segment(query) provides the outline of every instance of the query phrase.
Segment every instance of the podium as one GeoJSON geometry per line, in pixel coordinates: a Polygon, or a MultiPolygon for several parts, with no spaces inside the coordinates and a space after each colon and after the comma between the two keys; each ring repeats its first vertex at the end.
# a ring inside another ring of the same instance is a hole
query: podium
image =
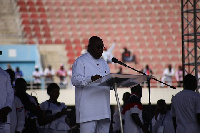
{"type": "MultiPolygon", "coordinates": [[[[108,86],[113,87],[113,86],[116,82],[117,84],[117,88],[129,88],[137,85],[138,84],[139,84],[152,78],[152,76],[144,75],[139,75],[123,74],[110,74],[108,75],[107,75],[89,84],[88,86],[108,86]]],[[[115,88],[111,88],[113,89],[115,88]]]]}
{"type": "MultiPolygon", "coordinates": [[[[119,99],[117,91],[117,88],[130,88],[135,86],[143,82],[151,79],[152,77],[153,76],[145,75],[138,75],[122,74],[110,74],[108,75],[107,75],[101,78],[96,80],[89,84],[87,85],[90,86],[106,86],[110,87],[111,91],[113,89],[115,91],[115,95],[116,99],[119,112],[121,112],[120,107],[119,99]]],[[[121,133],[123,133],[123,129],[121,113],[119,113],[120,119],[120,121],[121,133]]]]}

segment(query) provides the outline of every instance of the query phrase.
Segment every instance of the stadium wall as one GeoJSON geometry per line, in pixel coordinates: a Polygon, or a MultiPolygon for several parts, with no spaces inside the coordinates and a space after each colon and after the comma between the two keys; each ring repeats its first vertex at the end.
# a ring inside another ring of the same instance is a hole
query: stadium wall
{"type": "Polygon", "coordinates": [[[26,81],[32,81],[32,72],[33,72],[35,68],[35,64],[36,66],[37,64],[41,71],[42,69],[40,61],[40,56],[39,52],[37,48],[37,45],[26,45],[22,44],[24,45],[8,45],[0,46],[0,50],[2,51],[2,55],[0,57],[0,67],[5,70],[7,69],[7,64],[10,64],[13,70],[15,71],[16,67],[18,67],[23,71],[24,77],[26,81]]]}

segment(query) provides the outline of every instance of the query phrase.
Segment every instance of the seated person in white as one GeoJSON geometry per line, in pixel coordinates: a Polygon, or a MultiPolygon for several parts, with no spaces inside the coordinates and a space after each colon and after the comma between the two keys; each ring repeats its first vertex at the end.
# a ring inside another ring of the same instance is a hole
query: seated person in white
{"type": "Polygon", "coordinates": [[[41,78],[43,75],[42,71],[39,71],[39,68],[36,64],[35,69],[32,74],[32,75],[34,78],[34,83],[41,83],[41,78]]]}
{"type": "MultiPolygon", "coordinates": [[[[170,65],[169,63],[168,68],[166,68],[163,72],[163,78],[162,76],[161,81],[170,85],[172,85],[172,77],[173,77],[175,73],[174,68],[173,70],[171,63],[170,65]]],[[[161,83],[161,87],[164,87],[164,84],[161,83]]]]}
{"type": "Polygon", "coordinates": [[[48,84],[53,83],[53,78],[55,74],[55,72],[52,68],[51,65],[48,65],[47,69],[46,67],[44,73],[45,78],[45,82],[48,84]]]}
{"type": "Polygon", "coordinates": [[[60,87],[55,83],[51,83],[47,88],[47,93],[50,97],[50,99],[42,103],[41,103],[40,107],[45,113],[45,115],[48,119],[49,117],[48,122],[46,118],[46,122],[43,125],[45,126],[40,126],[40,133],[69,133],[67,132],[71,129],[70,128],[67,123],[68,122],[67,115],[67,106],[63,103],[58,102],[57,100],[59,96],[60,92],[60,87]]]}

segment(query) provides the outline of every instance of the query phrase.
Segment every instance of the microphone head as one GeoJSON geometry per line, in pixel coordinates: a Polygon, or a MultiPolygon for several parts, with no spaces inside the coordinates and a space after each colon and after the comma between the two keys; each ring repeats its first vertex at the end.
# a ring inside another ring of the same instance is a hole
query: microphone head
{"type": "Polygon", "coordinates": [[[112,60],[112,62],[117,63],[119,62],[117,58],[113,57],[112,60]]]}

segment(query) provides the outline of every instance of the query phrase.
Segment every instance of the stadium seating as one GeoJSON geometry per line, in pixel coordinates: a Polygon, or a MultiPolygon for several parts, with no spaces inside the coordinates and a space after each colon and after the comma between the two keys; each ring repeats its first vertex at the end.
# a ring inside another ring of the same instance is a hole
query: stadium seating
{"type": "MultiPolygon", "coordinates": [[[[42,44],[62,44],[66,46],[67,55],[70,65],[80,54],[81,49],[87,45],[89,37],[92,35],[98,35],[103,38],[105,45],[110,46],[115,39],[118,46],[114,50],[113,54],[119,58],[124,47],[128,46],[129,50],[134,54],[137,53],[138,63],[134,65],[139,69],[147,64],[152,63],[153,70],[155,75],[160,77],[165,66],[170,63],[174,67],[181,63],[181,39],[181,33],[180,6],[180,2],[176,0],[133,0],[120,1],[116,0],[112,1],[94,1],[90,0],[88,1],[80,0],[82,1],[64,0],[60,1],[54,0],[17,0],[17,4],[21,18],[21,24],[24,28],[23,31],[27,40],[31,37],[28,43],[34,43],[38,42],[42,44]],[[72,50],[78,52],[74,52],[74,56],[69,56],[72,50]],[[117,49],[121,47],[121,50],[117,49]]],[[[129,73],[131,71],[127,70],[125,72],[129,73]]],[[[115,70],[115,67],[111,68],[115,70]]]]}

